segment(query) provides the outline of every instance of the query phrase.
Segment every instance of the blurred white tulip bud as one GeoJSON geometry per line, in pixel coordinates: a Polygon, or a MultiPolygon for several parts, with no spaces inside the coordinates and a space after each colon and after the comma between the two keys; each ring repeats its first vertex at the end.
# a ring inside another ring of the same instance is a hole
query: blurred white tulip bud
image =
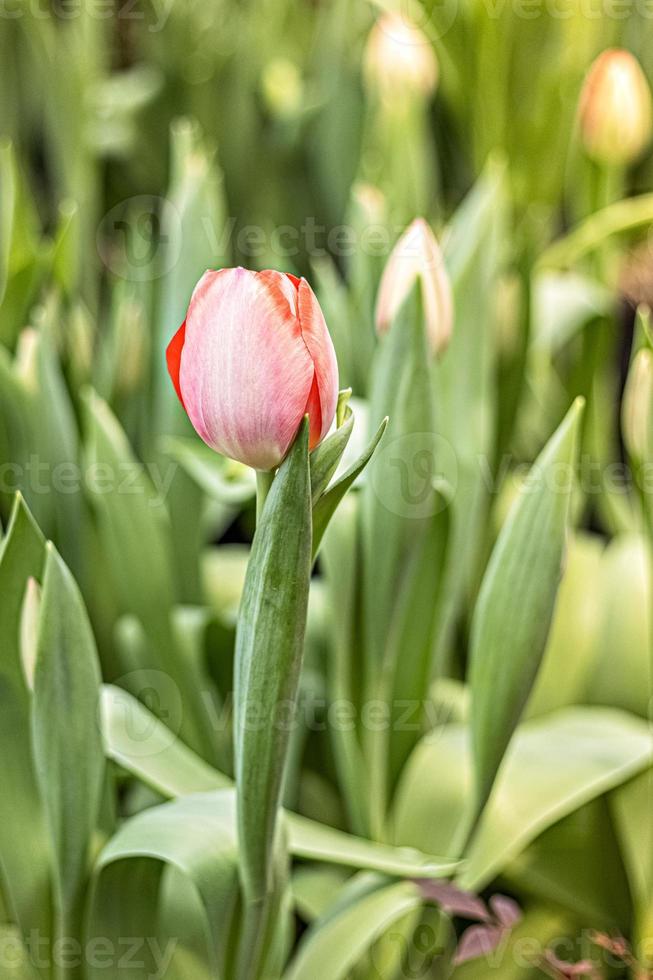
{"type": "Polygon", "coordinates": [[[610,166],[626,166],[637,160],[651,140],[653,122],[651,92],[648,82],[637,59],[628,51],[620,49],[608,49],[598,56],[591,66],[584,82],[579,101],[579,120],[582,139],[587,154],[598,163],[610,166]]]}
{"type": "Polygon", "coordinates": [[[637,353],[631,365],[625,389],[622,407],[622,430],[625,444],[631,458],[637,463],[653,461],[653,351],[645,347],[637,353]]]}
{"type": "Polygon", "coordinates": [[[377,300],[376,315],[377,333],[385,334],[416,281],[421,279],[424,311],[428,340],[434,355],[443,352],[450,339],[453,323],[453,298],[450,282],[440,247],[431,229],[424,219],[416,218],[398,240],[389,258],[382,276],[377,300]]]}
{"type": "Polygon", "coordinates": [[[372,29],[367,41],[364,58],[365,78],[370,91],[388,100],[402,99],[408,92],[427,97],[434,93],[438,79],[438,63],[431,42],[420,29],[398,13],[388,12],[380,17],[372,29]]]}
{"type": "Polygon", "coordinates": [[[295,63],[285,58],[277,57],[268,62],[263,71],[261,79],[261,88],[264,100],[272,115],[281,119],[290,119],[297,116],[302,107],[304,99],[304,85],[299,69],[295,63]]]}
{"type": "Polygon", "coordinates": [[[41,605],[41,589],[35,578],[28,578],[22,605],[19,627],[19,638],[21,659],[25,680],[29,689],[33,689],[34,674],[37,656],[38,630],[41,605]]]}

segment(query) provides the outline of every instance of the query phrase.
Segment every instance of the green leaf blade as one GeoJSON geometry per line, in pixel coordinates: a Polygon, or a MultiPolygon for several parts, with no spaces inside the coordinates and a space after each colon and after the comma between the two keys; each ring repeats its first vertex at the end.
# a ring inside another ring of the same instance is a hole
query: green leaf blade
{"type": "Polygon", "coordinates": [[[536,462],[499,536],[483,580],[472,624],[470,682],[473,702],[472,729],[476,782],[475,820],[487,801],[500,764],[534,682],[547,639],[561,573],[572,485],[571,475],[575,466],[578,429],[583,400],[577,400],[536,462]],[[564,477],[564,486],[556,485],[561,471],[564,477]]]}

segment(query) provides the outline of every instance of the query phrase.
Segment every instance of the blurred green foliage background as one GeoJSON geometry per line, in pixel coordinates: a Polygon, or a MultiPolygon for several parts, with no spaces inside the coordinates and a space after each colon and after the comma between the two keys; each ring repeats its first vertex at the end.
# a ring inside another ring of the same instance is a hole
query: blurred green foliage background
{"type": "MultiPolygon", "coordinates": [[[[200,445],[174,395],[165,367],[164,347],[184,318],[192,289],[205,268],[239,264],[303,273],[318,292],[337,350],[342,386],[352,385],[360,440],[389,412],[388,439],[435,432],[445,450],[438,464],[443,520],[417,523],[368,485],[351,493],[326,539],[312,587],[302,703],[374,694],[375,667],[362,661],[358,616],[393,650],[392,696],[422,699],[436,710],[441,740],[420,740],[429,725],[382,748],[301,730],[294,742],[285,803],[322,823],[437,854],[456,851],[467,793],[468,662],[475,602],[487,563],[521,478],[579,394],[587,401],[580,436],[581,478],[573,500],[574,523],[555,617],[509,776],[462,880],[479,891],[499,882],[526,906],[526,928],[543,940],[593,927],[626,933],[632,942],[651,936],[650,785],[646,769],[650,688],[649,506],[633,482],[621,426],[622,398],[632,352],[651,345],[646,304],[653,301],[653,157],[649,148],[628,168],[591,161],[582,144],[576,107],[592,59],[612,45],[627,48],[653,80],[653,11],[644,0],[377,0],[4,0],[0,13],[0,514],[5,529],[17,488],[75,576],[90,614],[105,679],[142,695],[144,670],[171,677],[148,705],[207,762],[232,774],[230,724],[216,735],[198,692],[210,687],[216,709],[229,718],[234,624],[253,524],[252,475],[200,445]],[[395,365],[375,336],[374,311],[379,278],[395,240],[415,215],[425,215],[441,239],[456,308],[451,346],[433,365],[400,346],[395,365]],[[369,761],[383,756],[378,799],[366,790],[369,761]],[[400,51],[384,17],[392,12],[411,35],[400,51]],[[107,466],[125,482],[99,490],[97,466],[107,466]],[[81,471],[87,485],[69,491],[81,471]]],[[[219,774],[185,770],[175,756],[164,779],[124,783],[120,817],[187,790],[222,785],[219,774]]],[[[344,871],[311,866],[294,876],[293,897],[305,924],[328,915],[327,895],[351,895],[344,871]]],[[[508,962],[497,978],[540,976],[508,962]]],[[[108,838],[119,822],[112,812],[97,837],[108,838]]],[[[376,961],[396,965],[381,937],[376,961]]],[[[0,841],[3,854],[18,846],[9,831],[0,841]]],[[[20,605],[17,587],[10,625],[16,633],[20,605]]],[[[113,759],[138,776],[113,745],[113,759]]],[[[455,976],[479,977],[468,963],[455,976]]]]}

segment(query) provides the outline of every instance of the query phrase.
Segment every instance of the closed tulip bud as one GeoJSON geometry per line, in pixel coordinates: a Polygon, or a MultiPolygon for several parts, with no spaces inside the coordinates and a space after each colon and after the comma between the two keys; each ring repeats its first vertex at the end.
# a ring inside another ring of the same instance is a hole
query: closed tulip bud
{"type": "Polygon", "coordinates": [[[645,348],[637,353],[630,368],[622,405],[622,430],[627,450],[635,463],[648,462],[653,459],[653,351],[645,348]]]}
{"type": "Polygon", "coordinates": [[[582,90],[579,105],[579,117],[581,134],[585,149],[589,156],[598,163],[610,166],[624,166],[635,162],[649,143],[652,135],[652,108],[650,86],[637,60],[628,50],[610,49],[603,52],[593,63],[586,77],[582,90]]]}
{"type": "Polygon", "coordinates": [[[272,470],[283,460],[306,413],[309,417],[309,442],[311,450],[325,437],[334,418],[338,395],[338,373],[335,352],[320,306],[307,281],[291,275],[269,270],[258,272],[239,268],[205,272],[193,293],[185,321],[167,348],[168,369],[178,395],[196,431],[207,444],[221,454],[260,470],[272,470]]]}
{"type": "Polygon", "coordinates": [[[383,272],[377,300],[376,315],[377,332],[382,335],[388,330],[392,322],[417,280],[421,280],[424,313],[429,343],[434,354],[442,353],[450,339],[453,322],[453,300],[451,287],[441,251],[435,236],[424,219],[418,218],[413,221],[397,242],[383,272]]]}
{"type": "Polygon", "coordinates": [[[145,309],[142,301],[129,297],[125,297],[118,308],[115,329],[115,369],[114,387],[117,394],[127,395],[137,390],[143,379],[150,356],[150,340],[145,309]]]}
{"type": "Polygon", "coordinates": [[[430,42],[422,31],[398,13],[388,11],[378,19],[368,37],[364,60],[365,77],[370,90],[385,99],[400,99],[411,93],[427,97],[435,91],[438,78],[438,63],[430,42]]]}
{"type": "Polygon", "coordinates": [[[302,77],[296,64],[284,58],[274,58],[264,69],[261,80],[262,93],[270,113],[278,119],[292,119],[301,112],[304,95],[302,77]]]}

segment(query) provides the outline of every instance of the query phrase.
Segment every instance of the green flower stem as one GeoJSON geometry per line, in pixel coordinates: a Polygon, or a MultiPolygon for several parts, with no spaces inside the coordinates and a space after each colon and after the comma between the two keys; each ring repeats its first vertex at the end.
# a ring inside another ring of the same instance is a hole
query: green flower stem
{"type": "Polygon", "coordinates": [[[274,478],[275,470],[265,471],[256,470],[256,523],[259,524],[265,503],[274,478]]]}
{"type": "Polygon", "coordinates": [[[653,192],[618,201],[605,207],[591,215],[570,231],[567,235],[553,243],[542,255],[537,264],[537,271],[547,268],[563,268],[571,266],[580,259],[600,246],[606,239],[615,234],[632,230],[645,225],[653,223],[653,192]]]}

